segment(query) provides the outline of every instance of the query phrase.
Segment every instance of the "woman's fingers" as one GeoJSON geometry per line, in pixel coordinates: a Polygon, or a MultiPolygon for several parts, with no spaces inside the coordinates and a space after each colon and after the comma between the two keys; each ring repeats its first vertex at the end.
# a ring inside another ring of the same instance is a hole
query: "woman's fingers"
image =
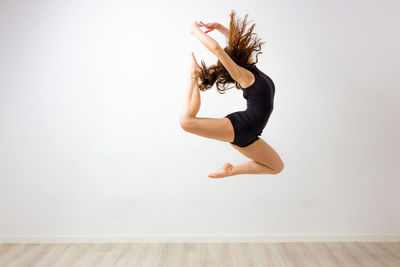
{"type": "Polygon", "coordinates": [[[213,31],[215,28],[214,23],[208,23],[206,24],[201,21],[200,22],[202,25],[203,26],[207,28],[207,29],[209,29],[204,32],[207,33],[213,31]]]}
{"type": "Polygon", "coordinates": [[[203,26],[207,28],[207,30],[203,33],[207,33],[213,30],[213,28],[209,26],[209,22],[208,24],[204,24],[201,20],[200,22],[202,25],[203,26]]]}
{"type": "Polygon", "coordinates": [[[209,29],[213,29],[214,28],[210,25],[211,23],[204,24],[202,21],[200,21],[203,26],[209,29]]]}

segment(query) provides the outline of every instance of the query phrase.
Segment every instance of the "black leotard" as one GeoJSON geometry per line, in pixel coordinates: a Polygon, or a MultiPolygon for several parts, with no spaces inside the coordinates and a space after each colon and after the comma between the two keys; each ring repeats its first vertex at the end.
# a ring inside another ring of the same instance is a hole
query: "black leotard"
{"type": "Polygon", "coordinates": [[[254,74],[255,80],[253,84],[246,88],[242,88],[243,96],[247,101],[247,109],[243,111],[239,111],[231,113],[225,116],[230,120],[233,126],[235,135],[233,142],[229,142],[240,147],[245,147],[258,140],[262,132],[266,125],[273,110],[275,90],[275,86],[271,78],[260,70],[255,66],[252,68],[246,68],[254,74]]]}

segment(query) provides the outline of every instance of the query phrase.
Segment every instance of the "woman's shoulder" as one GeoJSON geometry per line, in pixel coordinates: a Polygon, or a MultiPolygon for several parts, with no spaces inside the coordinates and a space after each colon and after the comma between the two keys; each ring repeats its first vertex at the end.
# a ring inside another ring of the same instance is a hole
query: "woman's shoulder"
{"type": "Polygon", "coordinates": [[[256,82],[259,79],[257,78],[258,74],[257,71],[254,66],[244,66],[242,67],[248,71],[243,71],[243,74],[241,75],[242,77],[240,82],[239,80],[239,84],[241,88],[242,89],[246,89],[253,86],[256,82]]]}

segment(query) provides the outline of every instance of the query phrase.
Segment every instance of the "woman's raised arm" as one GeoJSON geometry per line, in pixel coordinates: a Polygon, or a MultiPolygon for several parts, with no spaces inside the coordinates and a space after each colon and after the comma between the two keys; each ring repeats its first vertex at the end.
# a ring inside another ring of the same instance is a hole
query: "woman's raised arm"
{"type": "Polygon", "coordinates": [[[254,75],[248,70],[238,65],[225,51],[216,41],[205,33],[200,29],[201,25],[195,21],[191,29],[191,33],[195,35],[209,50],[217,56],[219,60],[223,65],[229,73],[232,78],[242,86],[247,87],[247,83],[249,82],[249,78],[254,80],[254,75]]]}
{"type": "Polygon", "coordinates": [[[218,23],[218,25],[217,30],[221,32],[222,34],[226,36],[226,38],[229,38],[229,29],[224,26],[223,25],[218,23]]]}
{"type": "Polygon", "coordinates": [[[209,36],[200,29],[201,25],[199,23],[195,22],[192,26],[192,27],[190,31],[192,35],[193,34],[200,40],[203,45],[213,53],[215,54],[219,46],[218,42],[211,37],[209,36]]]}

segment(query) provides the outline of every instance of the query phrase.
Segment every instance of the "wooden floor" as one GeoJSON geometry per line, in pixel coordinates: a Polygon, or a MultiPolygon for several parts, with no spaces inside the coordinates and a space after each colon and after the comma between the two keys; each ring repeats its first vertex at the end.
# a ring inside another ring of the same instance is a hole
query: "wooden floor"
{"type": "Polygon", "coordinates": [[[319,243],[313,242],[311,243],[134,243],[124,244],[120,243],[86,244],[0,244],[0,267],[19,266],[44,266],[48,267],[63,266],[136,266],[147,267],[166,266],[171,267],[210,266],[214,267],[227,266],[277,266],[281,267],[294,266],[321,266],[325,267],[334,266],[369,266],[378,267],[383,266],[400,267],[400,243],[388,242],[319,243]]]}

